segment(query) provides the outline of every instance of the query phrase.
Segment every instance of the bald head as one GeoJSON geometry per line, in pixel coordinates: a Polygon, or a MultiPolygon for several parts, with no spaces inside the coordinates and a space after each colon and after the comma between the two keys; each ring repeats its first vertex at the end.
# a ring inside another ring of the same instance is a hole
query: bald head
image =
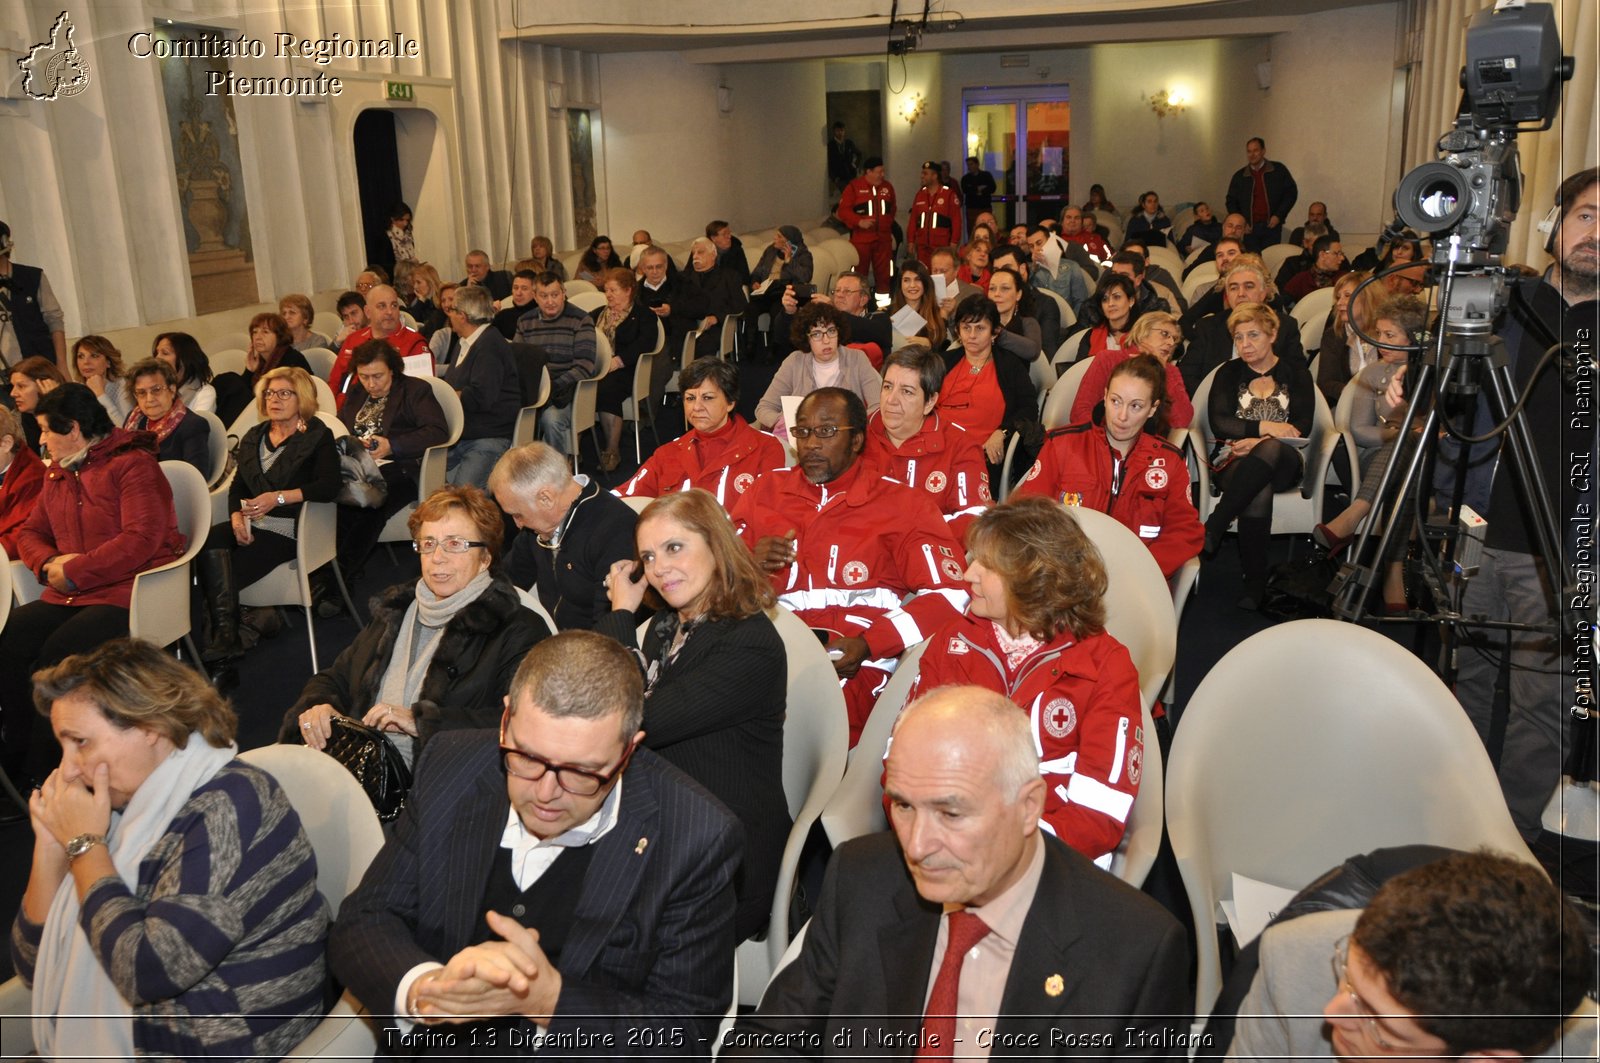
{"type": "Polygon", "coordinates": [[[398,331],[402,325],[400,299],[395,289],[389,285],[380,284],[373,287],[367,294],[367,310],[374,338],[382,339],[398,331]]]}
{"type": "Polygon", "coordinates": [[[1246,219],[1242,214],[1232,213],[1225,217],[1222,224],[1222,236],[1242,240],[1249,226],[1246,219]]]}

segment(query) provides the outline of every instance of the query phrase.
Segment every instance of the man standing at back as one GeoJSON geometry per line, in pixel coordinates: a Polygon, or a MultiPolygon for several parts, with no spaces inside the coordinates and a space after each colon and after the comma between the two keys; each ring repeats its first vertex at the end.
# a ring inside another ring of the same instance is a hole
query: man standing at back
{"type": "Polygon", "coordinates": [[[1242,215],[1250,227],[1244,241],[1247,249],[1256,251],[1281,242],[1283,223],[1293,209],[1297,196],[1297,186],[1287,167],[1266,158],[1264,140],[1253,136],[1246,144],[1247,163],[1231,177],[1226,197],[1227,210],[1242,215]]]}
{"type": "Polygon", "coordinates": [[[966,223],[965,232],[970,234],[980,214],[993,210],[993,196],[997,187],[994,177],[986,170],[982,169],[977,155],[966,158],[966,172],[960,179],[960,189],[966,212],[966,223]]]}
{"type": "Polygon", "coordinates": [[[865,159],[863,174],[845,185],[835,216],[850,229],[850,239],[858,254],[857,272],[865,281],[869,268],[873,271],[873,282],[876,292],[887,293],[892,289],[891,258],[893,243],[892,231],[897,210],[894,188],[884,177],[884,163],[880,157],[875,156],[865,159]]]}
{"type": "Polygon", "coordinates": [[[1002,695],[977,687],[950,686],[933,691],[903,710],[886,759],[886,791],[893,831],[854,839],[836,851],[799,956],[775,976],[755,1013],[740,1020],[725,1042],[722,1057],[1055,1058],[1183,1059],[1188,951],[1181,926],[1163,908],[1038,828],[1046,795],[1027,715],[1002,695]]]}
{"type": "Polygon", "coordinates": [[[921,167],[921,184],[911,209],[908,237],[918,261],[927,266],[931,264],[931,255],[936,248],[951,244],[956,231],[960,197],[956,191],[941,184],[939,165],[933,161],[927,161],[921,167]]]}

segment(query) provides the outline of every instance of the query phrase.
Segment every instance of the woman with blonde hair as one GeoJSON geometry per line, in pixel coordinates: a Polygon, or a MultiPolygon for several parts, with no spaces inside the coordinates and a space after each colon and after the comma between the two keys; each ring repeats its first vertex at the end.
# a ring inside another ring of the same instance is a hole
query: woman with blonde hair
{"type": "Polygon", "coordinates": [[[1178,363],[1184,333],[1178,318],[1166,311],[1149,311],[1139,316],[1128,333],[1126,348],[1108,349],[1095,355],[1081,382],[1068,419],[1069,425],[1090,422],[1116,368],[1137,354],[1147,354],[1156,358],[1163,368],[1165,377],[1164,396],[1161,406],[1168,427],[1183,429],[1191,425],[1194,411],[1178,363]]]}
{"type": "Polygon", "coordinates": [[[126,421],[131,409],[123,385],[124,367],[121,352],[108,338],[98,335],[89,335],[81,338],[73,345],[72,354],[73,379],[89,387],[106,409],[113,423],[119,425],[126,421]]]}
{"type": "Polygon", "coordinates": [[[595,627],[636,653],[646,680],[644,743],[705,787],[740,819],[746,834],[746,855],[736,886],[736,934],[741,941],[765,926],[790,823],[782,782],[782,745],[788,663],[781,639],[767,613],[776,603],[771,584],[737,536],[723,508],[709,492],[693,488],[657,498],[641,512],[636,529],[638,559],[615,562],[605,582],[612,610],[595,627]],[[642,646],[637,639],[635,614],[649,590],[662,605],[648,622],[642,646]]]}
{"type": "Polygon", "coordinates": [[[415,263],[410,274],[412,296],[405,308],[415,321],[417,330],[426,338],[431,338],[434,332],[448,324],[440,302],[440,295],[443,282],[436,268],[428,263],[415,263]]]}

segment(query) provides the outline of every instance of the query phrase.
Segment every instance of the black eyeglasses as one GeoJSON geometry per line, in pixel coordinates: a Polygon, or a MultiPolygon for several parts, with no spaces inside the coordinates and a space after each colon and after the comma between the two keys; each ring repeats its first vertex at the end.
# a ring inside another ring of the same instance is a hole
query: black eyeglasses
{"type": "Polygon", "coordinates": [[[509,774],[525,781],[537,781],[553,771],[558,785],[562,790],[575,796],[592,796],[622,773],[630,760],[635,746],[629,745],[615,768],[608,772],[600,773],[556,763],[506,744],[506,726],[509,721],[509,714],[503,714],[499,741],[503,765],[509,774]]]}
{"type": "Polygon", "coordinates": [[[805,440],[815,436],[821,439],[831,439],[841,431],[850,431],[849,426],[827,425],[812,427],[795,427],[789,430],[791,437],[798,440],[805,440]]]}

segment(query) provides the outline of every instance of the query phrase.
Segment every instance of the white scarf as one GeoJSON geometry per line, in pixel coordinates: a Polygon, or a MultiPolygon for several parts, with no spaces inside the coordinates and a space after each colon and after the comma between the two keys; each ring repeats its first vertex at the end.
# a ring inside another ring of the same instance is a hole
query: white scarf
{"type": "MultiPolygon", "coordinates": [[[[45,920],[34,978],[32,1031],[37,1052],[46,1059],[134,1058],[132,1011],[101,965],[100,958],[79,925],[80,906],[74,877],[69,873],[57,891],[45,920]]],[[[106,843],[116,871],[130,890],[137,892],[140,864],[194,793],[237,755],[237,745],[214,748],[197,732],[190,733],[185,749],[175,749],[139,786],[122,812],[113,814],[106,843]]]]}

